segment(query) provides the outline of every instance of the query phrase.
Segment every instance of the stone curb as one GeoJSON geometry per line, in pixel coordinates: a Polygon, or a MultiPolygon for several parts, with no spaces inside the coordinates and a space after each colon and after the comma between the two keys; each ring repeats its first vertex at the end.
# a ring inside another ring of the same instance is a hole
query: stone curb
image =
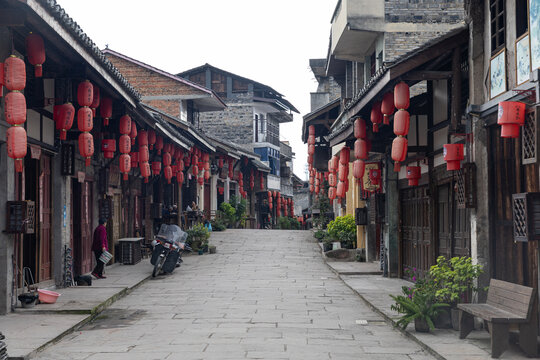
{"type": "MultiPolygon", "coordinates": [[[[401,332],[403,335],[412,340],[425,350],[436,358],[440,360],[448,360],[431,347],[419,339],[412,333],[400,328],[394,320],[383,312],[368,300],[360,293],[355,289],[348,284],[341,276],[344,275],[356,275],[358,274],[345,273],[341,273],[336,270],[329,265],[327,259],[328,259],[325,255],[323,249],[319,246],[324,262],[333,273],[350,289],[372,310],[381,316],[382,316],[386,323],[390,325],[395,329],[401,332]]],[[[369,275],[367,274],[361,274],[364,275],[369,275]]]]}
{"type": "MultiPolygon", "coordinates": [[[[29,353],[22,357],[8,357],[8,360],[25,360],[30,359],[51,345],[55,344],[71,333],[78,330],[83,326],[95,319],[98,315],[115,302],[129,294],[149,279],[151,274],[131,287],[127,287],[118,292],[90,310],[89,312],[85,310],[82,313],[90,315],[72,326],[49,341],[43,344],[29,353]]],[[[68,310],[66,311],[53,311],[50,313],[60,314],[81,314],[81,312],[76,310],[68,310]]]]}

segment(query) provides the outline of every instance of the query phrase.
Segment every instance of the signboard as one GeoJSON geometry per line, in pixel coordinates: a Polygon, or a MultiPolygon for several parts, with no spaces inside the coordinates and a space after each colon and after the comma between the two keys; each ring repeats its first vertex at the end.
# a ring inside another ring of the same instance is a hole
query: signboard
{"type": "Polygon", "coordinates": [[[370,174],[370,170],[375,170],[381,172],[381,167],[379,162],[374,162],[376,163],[365,163],[365,168],[364,175],[362,179],[362,190],[365,192],[377,192],[381,191],[381,184],[382,180],[379,180],[378,184],[374,184],[371,179],[369,175],[370,174]]]}

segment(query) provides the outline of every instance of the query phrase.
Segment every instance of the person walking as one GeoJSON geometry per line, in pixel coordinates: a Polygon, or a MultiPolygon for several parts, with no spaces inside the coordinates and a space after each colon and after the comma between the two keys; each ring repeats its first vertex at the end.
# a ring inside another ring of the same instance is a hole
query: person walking
{"type": "Polygon", "coordinates": [[[98,279],[103,279],[107,277],[103,275],[104,266],[105,264],[99,260],[101,256],[104,251],[108,251],[108,245],[106,225],[106,219],[100,217],[99,224],[94,231],[93,237],[92,250],[94,253],[96,260],[96,265],[94,269],[91,274],[98,279]]]}

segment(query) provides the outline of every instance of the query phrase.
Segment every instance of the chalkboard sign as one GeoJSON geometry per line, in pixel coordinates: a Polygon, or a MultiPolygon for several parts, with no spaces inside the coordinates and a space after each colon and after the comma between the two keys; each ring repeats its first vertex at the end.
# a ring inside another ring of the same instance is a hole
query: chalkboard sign
{"type": "Polygon", "coordinates": [[[101,219],[105,219],[107,220],[111,218],[113,214],[112,213],[113,211],[112,202],[110,198],[105,198],[107,199],[100,199],[99,202],[99,218],[101,219]]]}
{"type": "Polygon", "coordinates": [[[8,201],[6,204],[6,233],[14,233],[33,234],[35,230],[35,203],[32,201],[8,201]]]}
{"type": "Polygon", "coordinates": [[[73,176],[75,173],[75,149],[74,145],[70,144],[62,144],[61,153],[61,175],[68,176],[73,176]]]}
{"type": "Polygon", "coordinates": [[[356,208],[355,211],[355,224],[358,225],[368,225],[368,219],[367,208],[363,207],[365,208],[356,208]]]}

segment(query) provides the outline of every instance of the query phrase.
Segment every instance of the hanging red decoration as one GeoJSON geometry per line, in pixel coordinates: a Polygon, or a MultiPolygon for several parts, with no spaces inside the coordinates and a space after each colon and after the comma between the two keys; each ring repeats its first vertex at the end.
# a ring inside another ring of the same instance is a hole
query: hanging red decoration
{"type": "Polygon", "coordinates": [[[82,107],[78,109],[77,115],[78,127],[79,131],[84,132],[90,132],[93,128],[93,123],[92,110],[88,107],[82,107]]]}
{"type": "Polygon", "coordinates": [[[90,106],[90,107],[92,110],[93,115],[95,118],[97,106],[98,108],[100,104],[100,91],[98,87],[97,86],[93,86],[93,98],[92,103],[90,106]]]}
{"type": "Polygon", "coordinates": [[[382,122],[383,118],[383,116],[381,112],[381,101],[380,103],[379,101],[374,103],[372,108],[371,113],[370,119],[373,124],[373,132],[378,132],[379,130],[379,126],[382,122]]]}
{"type": "Polygon", "coordinates": [[[179,160],[178,159],[177,164],[179,171],[184,171],[185,165],[184,166],[184,162],[181,158],[181,160],[179,160]]]}
{"type": "Polygon", "coordinates": [[[370,168],[369,171],[368,175],[370,180],[373,185],[378,185],[380,184],[381,174],[381,170],[377,168],[370,168]]]}
{"type": "Polygon", "coordinates": [[[137,152],[130,152],[129,155],[130,155],[131,163],[131,167],[133,168],[137,168],[138,166],[138,157],[139,153],[137,152]]]}
{"type": "Polygon", "coordinates": [[[4,76],[3,83],[6,88],[11,91],[20,91],[24,89],[26,84],[26,75],[25,64],[23,60],[12,55],[6,59],[4,63],[4,76]]]}
{"type": "Polygon", "coordinates": [[[200,172],[199,171],[198,165],[193,165],[192,168],[192,173],[194,176],[198,176],[196,175],[200,172]]]}
{"type": "Polygon", "coordinates": [[[444,160],[447,161],[447,171],[459,170],[461,167],[461,162],[464,158],[464,144],[445,144],[443,154],[444,152],[444,160]]]}
{"type": "Polygon", "coordinates": [[[419,180],[421,177],[421,167],[419,166],[407,166],[406,168],[408,183],[409,186],[418,186],[419,180]]]}
{"type": "Polygon", "coordinates": [[[343,198],[345,197],[345,193],[344,182],[340,181],[339,180],[336,190],[336,196],[339,198],[343,198]]]}
{"type": "Polygon", "coordinates": [[[311,135],[309,135],[308,140],[308,145],[314,145],[316,142],[315,136],[311,135]]]}
{"type": "Polygon", "coordinates": [[[156,142],[156,134],[154,130],[153,129],[149,129],[148,132],[148,141],[150,148],[150,150],[153,150],[154,145],[156,142]]]}
{"type": "Polygon", "coordinates": [[[394,168],[395,173],[400,171],[400,163],[406,159],[408,146],[408,140],[404,137],[398,136],[393,140],[391,154],[392,159],[395,161],[394,168]]]}
{"type": "Polygon", "coordinates": [[[331,168],[334,173],[337,172],[339,161],[339,157],[336,155],[334,155],[331,160],[331,168]]]}
{"type": "Polygon", "coordinates": [[[515,138],[519,137],[519,128],[524,125],[525,117],[526,104],[521,102],[503,101],[498,104],[498,119],[497,123],[501,126],[501,137],[506,138],[515,138]]]}
{"type": "Polygon", "coordinates": [[[348,175],[348,163],[347,165],[343,164],[340,164],[339,167],[338,177],[340,181],[345,181],[348,175]]]}
{"type": "Polygon", "coordinates": [[[312,166],[314,159],[314,155],[310,154],[308,154],[308,159],[307,159],[309,166],[310,164],[310,169],[312,168],[311,165],[312,166]]]}
{"type": "Polygon", "coordinates": [[[132,121],[131,127],[131,131],[129,137],[130,135],[131,140],[131,144],[134,145],[135,145],[136,140],[138,133],[136,124],[133,122],[132,121]]]}
{"type": "Polygon", "coordinates": [[[129,136],[130,135],[123,134],[125,135],[121,135],[119,139],[119,149],[120,153],[125,154],[126,154],[130,153],[131,149],[131,140],[129,136]]]}
{"type": "Polygon", "coordinates": [[[384,117],[383,122],[385,125],[389,125],[390,121],[389,117],[393,114],[395,109],[394,104],[394,93],[390,92],[384,95],[381,105],[381,111],[384,117]]]}
{"type": "Polygon", "coordinates": [[[148,183],[148,178],[149,178],[151,174],[151,170],[150,165],[148,162],[141,162],[140,165],[141,176],[144,178],[144,183],[148,183]]]}
{"type": "Polygon", "coordinates": [[[409,87],[406,83],[402,82],[399,83],[394,86],[394,102],[395,108],[400,109],[398,110],[404,109],[408,109],[408,108],[410,104],[410,92],[409,87]]]}
{"type": "MultiPolygon", "coordinates": [[[[129,135],[131,134],[132,128],[132,121],[130,116],[128,115],[124,115],[120,118],[119,123],[119,130],[120,134],[129,135]]],[[[141,144],[139,139],[139,145],[141,145],[141,144]]],[[[142,144],[142,145],[146,145],[147,144],[142,144]]]]}
{"type": "Polygon", "coordinates": [[[59,105],[55,105],[54,108],[53,115],[55,123],[56,129],[60,131],[60,140],[66,140],[67,136],[67,131],[72,127],[74,119],[75,114],[75,110],[74,106],[70,103],[59,105]]]}
{"type": "Polygon", "coordinates": [[[201,176],[197,178],[197,181],[199,185],[203,185],[204,183],[204,177],[201,176]]]}
{"type": "Polygon", "coordinates": [[[176,174],[177,180],[177,181],[179,184],[183,184],[184,180],[184,173],[182,171],[178,171],[177,176],[176,174]]]}
{"type": "Polygon", "coordinates": [[[170,153],[172,149],[172,144],[170,143],[165,143],[163,147],[163,151],[167,153],[170,153]]]}
{"type": "Polygon", "coordinates": [[[42,77],[42,64],[45,62],[46,58],[44,43],[42,37],[39,35],[31,32],[25,39],[26,50],[28,58],[29,63],[35,66],[34,70],[35,77],[38,78],[42,77]]]}
{"type": "Polygon", "coordinates": [[[369,155],[368,152],[368,146],[366,141],[362,139],[358,139],[355,141],[354,148],[355,158],[358,159],[367,160],[369,155]]]}
{"type": "Polygon", "coordinates": [[[350,160],[350,148],[346,146],[342,148],[340,152],[339,162],[342,164],[348,164],[350,160]]]}
{"type": "Polygon", "coordinates": [[[170,166],[172,161],[170,153],[166,152],[162,155],[163,166],[170,166]]]}
{"type": "Polygon", "coordinates": [[[78,86],[77,97],[79,105],[83,107],[88,107],[92,106],[94,90],[93,92],[93,86],[90,81],[86,80],[78,84],[78,86]]]}
{"type": "Polygon", "coordinates": [[[7,152],[9,157],[15,160],[15,172],[22,172],[24,164],[24,158],[27,153],[27,135],[25,129],[21,126],[13,126],[8,128],[6,132],[7,152]]]}
{"type": "Polygon", "coordinates": [[[336,197],[336,188],[334,187],[329,187],[328,193],[328,197],[330,200],[334,200],[336,197]]]}
{"type": "Polygon", "coordinates": [[[152,174],[156,176],[160,174],[161,173],[162,163],[158,161],[153,161],[151,166],[152,168],[152,174]]]}
{"type": "Polygon", "coordinates": [[[119,158],[119,164],[120,170],[123,174],[123,179],[124,181],[128,180],[129,174],[131,170],[131,158],[129,154],[122,154],[119,158]]]}
{"type": "Polygon", "coordinates": [[[313,135],[314,137],[315,133],[315,127],[314,125],[310,125],[308,128],[309,135],[313,135]]]}
{"type": "Polygon", "coordinates": [[[163,137],[159,136],[156,137],[156,142],[154,146],[157,151],[160,156],[161,154],[161,152],[164,146],[163,137]]]}
{"type": "Polygon", "coordinates": [[[219,187],[217,188],[218,190],[219,195],[223,195],[224,193],[224,187],[219,187]]]}
{"type": "Polygon", "coordinates": [[[183,162],[184,160],[184,165],[185,167],[189,167],[191,164],[191,158],[188,154],[188,156],[184,157],[183,162]]]}
{"type": "Polygon", "coordinates": [[[4,79],[4,63],[0,63],[0,98],[3,97],[3,93],[4,79]]]}
{"type": "Polygon", "coordinates": [[[5,97],[4,110],[4,114],[7,122],[11,125],[19,125],[23,124],[26,120],[27,113],[26,104],[26,100],[24,94],[18,91],[10,91],[5,97]]]}
{"type": "Polygon", "coordinates": [[[148,146],[140,146],[139,149],[139,153],[138,158],[140,163],[147,162],[149,161],[149,153],[148,146]]]}
{"type": "Polygon", "coordinates": [[[393,130],[396,135],[401,136],[407,136],[409,131],[410,123],[410,116],[408,112],[408,111],[401,109],[396,112],[396,113],[394,117],[394,126],[393,130]]]}
{"type": "Polygon", "coordinates": [[[308,154],[310,155],[314,155],[315,151],[315,146],[313,145],[308,145],[308,154]]]}
{"type": "Polygon", "coordinates": [[[330,174],[329,175],[328,180],[329,184],[331,187],[335,187],[337,183],[337,178],[336,174],[332,173],[330,174]]]}
{"type": "MultiPolygon", "coordinates": [[[[113,112],[113,101],[112,99],[108,97],[104,97],[101,101],[100,108],[100,114],[103,119],[103,123],[104,127],[109,125],[109,121],[112,116],[113,112]]],[[[131,126],[131,118],[130,120],[130,128],[131,126]]]]}
{"type": "Polygon", "coordinates": [[[103,139],[101,145],[101,149],[104,154],[104,158],[109,159],[115,158],[114,157],[114,155],[116,151],[116,141],[113,139],[103,139]]]}
{"type": "Polygon", "coordinates": [[[353,175],[356,179],[360,179],[363,178],[365,170],[365,162],[362,160],[355,160],[353,164],[353,175]]]}
{"type": "Polygon", "coordinates": [[[210,179],[211,174],[209,170],[205,170],[204,173],[204,179],[206,180],[210,179]]]}
{"type": "Polygon", "coordinates": [[[170,184],[173,176],[172,170],[171,166],[165,166],[164,169],[164,176],[167,181],[168,184],[170,184]]]}
{"type": "Polygon", "coordinates": [[[222,169],[224,165],[224,161],[223,157],[220,156],[218,159],[218,168],[221,169],[222,169]]]}
{"type": "Polygon", "coordinates": [[[88,132],[84,132],[79,135],[78,141],[79,145],[79,151],[81,155],[81,156],[85,158],[85,166],[90,166],[91,162],[91,157],[93,156],[94,152],[94,143],[92,134],[88,132]]]}
{"type": "Polygon", "coordinates": [[[357,118],[354,123],[354,134],[355,138],[360,139],[358,138],[365,139],[367,135],[366,132],[366,127],[365,120],[364,120],[361,118],[357,118]]]}

